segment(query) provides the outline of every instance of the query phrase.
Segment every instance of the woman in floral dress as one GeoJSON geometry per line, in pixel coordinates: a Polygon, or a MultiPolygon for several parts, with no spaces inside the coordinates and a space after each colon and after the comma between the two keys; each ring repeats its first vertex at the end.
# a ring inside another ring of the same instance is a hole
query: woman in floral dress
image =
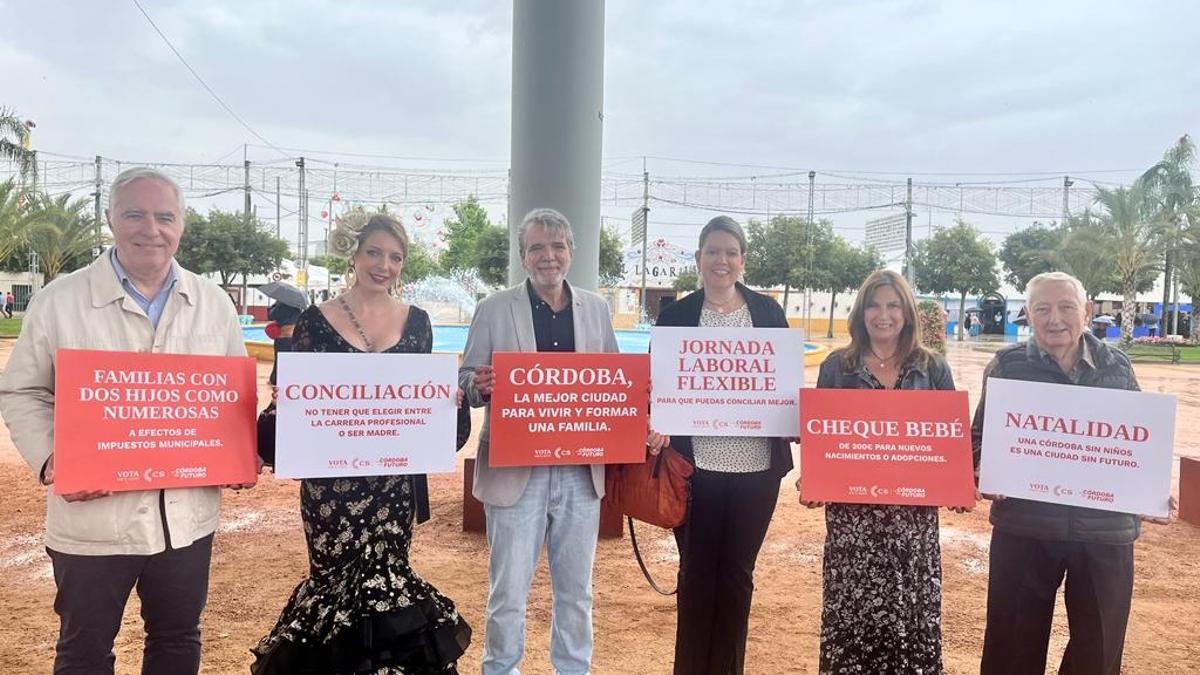
{"type": "MultiPolygon", "coordinates": [[[[455,663],[469,644],[471,632],[451,601],[413,572],[408,557],[414,522],[429,512],[424,477],[404,475],[303,480],[300,491],[302,516],[310,561],[309,576],[296,587],[271,632],[252,650],[257,657],[250,671],[256,675],[309,673],[327,675],[346,673],[406,674],[457,673],[455,663]]],[[[428,313],[394,299],[391,294],[407,252],[407,236],[399,222],[386,215],[376,215],[359,230],[338,228],[333,246],[349,258],[356,278],[352,289],[337,298],[303,311],[293,334],[293,351],[367,353],[429,353],[433,343],[428,313]]]]}
{"type": "MultiPolygon", "coordinates": [[[[824,675],[839,675],[845,673],[922,675],[941,674],[941,567],[937,507],[832,503],[825,505],[827,533],[824,548],[822,623],[820,649],[820,672],[824,675]]],[[[902,389],[955,389],[951,373],[943,358],[920,346],[915,301],[909,285],[896,272],[881,270],[870,274],[859,290],[849,318],[851,345],[833,352],[820,367],[817,388],[902,389]]],[[[822,504],[805,503],[812,508],[822,504]]]]}

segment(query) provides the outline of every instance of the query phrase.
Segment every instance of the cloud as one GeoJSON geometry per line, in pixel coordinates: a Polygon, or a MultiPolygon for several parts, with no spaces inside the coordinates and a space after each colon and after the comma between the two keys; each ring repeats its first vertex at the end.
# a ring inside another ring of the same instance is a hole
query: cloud
{"type": "MultiPolygon", "coordinates": [[[[1196,130],[1200,77],[1184,27],[1197,25],[1200,5],[1182,0],[1155,3],[907,0],[793,1],[608,0],[606,9],[605,154],[612,159],[646,155],[825,170],[921,171],[1072,171],[1147,167],[1182,133],[1196,130]]],[[[453,166],[502,167],[509,150],[512,6],[491,0],[421,1],[140,0],[156,22],[207,83],[256,131],[279,146],[411,157],[475,158],[453,166]]],[[[34,142],[49,151],[137,160],[211,161],[257,139],[221,109],[182,66],[132,3],[59,3],[0,2],[0,102],[39,122],[34,142]]],[[[729,174],[745,169],[653,162],[652,172],[729,174]]]]}

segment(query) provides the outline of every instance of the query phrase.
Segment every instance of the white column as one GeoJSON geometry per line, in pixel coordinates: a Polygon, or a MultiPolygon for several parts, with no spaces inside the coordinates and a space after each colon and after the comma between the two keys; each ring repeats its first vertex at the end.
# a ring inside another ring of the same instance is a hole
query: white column
{"type": "Polygon", "coordinates": [[[510,252],[510,283],[518,283],[525,275],[519,260],[517,230],[524,215],[534,208],[549,207],[562,212],[571,223],[575,242],[574,258],[568,278],[573,285],[592,290],[597,287],[600,220],[601,158],[603,107],[604,0],[514,0],[512,82],[511,193],[509,204],[510,252]]]}

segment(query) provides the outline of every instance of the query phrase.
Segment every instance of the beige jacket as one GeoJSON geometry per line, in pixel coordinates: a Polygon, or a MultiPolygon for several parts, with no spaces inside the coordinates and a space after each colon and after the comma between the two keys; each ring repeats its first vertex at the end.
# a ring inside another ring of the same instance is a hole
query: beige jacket
{"type": "MultiPolygon", "coordinates": [[[[55,350],[65,348],[245,356],[245,349],[234,306],[227,295],[215,284],[175,265],[177,278],[155,331],[148,317],[122,287],[111,263],[111,249],[88,267],[52,282],[35,295],[24,318],[21,332],[0,381],[0,412],[19,451],[39,478],[53,450],[55,350]]],[[[121,492],[92,501],[69,503],[47,489],[46,546],[55,551],[80,555],[151,554],[166,550],[168,536],[172,548],[182,548],[216,530],[221,499],[219,487],[121,492]]]]}
{"type": "MultiPolygon", "coordinates": [[[[488,406],[479,438],[473,486],[473,495],[486,504],[504,507],[514,505],[523,494],[532,471],[531,467],[491,467],[488,460],[490,444],[490,405],[474,386],[474,367],[481,365],[491,365],[494,352],[537,352],[537,347],[532,315],[532,306],[526,285],[523,283],[489,296],[477,305],[469,331],[459,374],[459,383],[464,392],[464,399],[473,407],[488,406]]],[[[605,300],[597,294],[568,285],[573,302],[572,315],[576,352],[619,352],[611,319],[611,313],[605,300]]],[[[590,468],[596,498],[603,498],[605,487],[605,465],[593,464],[590,468]]]]}

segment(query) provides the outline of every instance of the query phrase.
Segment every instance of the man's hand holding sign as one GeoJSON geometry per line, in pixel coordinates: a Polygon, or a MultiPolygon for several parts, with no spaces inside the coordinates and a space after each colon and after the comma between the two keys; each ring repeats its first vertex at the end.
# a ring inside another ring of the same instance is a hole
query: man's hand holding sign
{"type": "Polygon", "coordinates": [[[68,501],[88,501],[119,491],[214,485],[238,487],[254,484],[258,471],[254,437],[255,389],[253,360],[246,357],[209,356],[59,349],[56,368],[55,451],[46,464],[42,480],[68,501]]]}
{"type": "Polygon", "coordinates": [[[1149,516],[1160,520],[1168,517],[1171,509],[1170,487],[1175,408],[1175,397],[1159,394],[990,378],[987,382],[980,487],[982,493],[1149,516]]]}
{"type": "Polygon", "coordinates": [[[591,464],[636,463],[645,460],[645,450],[649,365],[649,356],[643,354],[541,353],[498,352],[493,355],[494,370],[481,376],[477,368],[476,388],[482,393],[481,378],[491,397],[490,431],[492,440],[489,459],[492,466],[534,466],[548,464],[591,464]]]}

